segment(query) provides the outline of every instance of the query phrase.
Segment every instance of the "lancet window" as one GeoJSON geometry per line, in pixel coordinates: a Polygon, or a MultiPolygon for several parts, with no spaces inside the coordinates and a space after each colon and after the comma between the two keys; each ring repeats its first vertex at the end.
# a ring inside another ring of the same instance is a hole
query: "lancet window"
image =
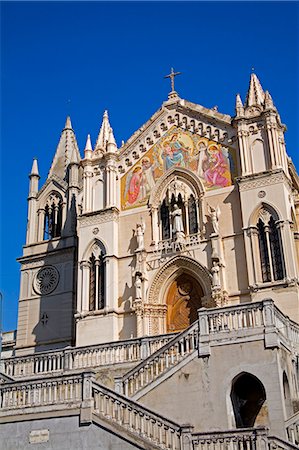
{"type": "Polygon", "coordinates": [[[262,280],[264,282],[268,282],[282,280],[285,275],[284,263],[280,230],[279,223],[276,217],[273,217],[272,213],[266,209],[262,209],[260,213],[257,225],[260,257],[262,280]]]}
{"type": "Polygon", "coordinates": [[[167,189],[163,199],[160,205],[160,240],[166,240],[175,238],[174,211],[179,209],[182,213],[179,213],[180,219],[182,225],[183,231],[186,236],[198,233],[199,229],[199,217],[198,202],[194,194],[191,190],[189,186],[182,181],[176,180],[172,181],[167,189]]]}
{"type": "Polygon", "coordinates": [[[62,201],[61,197],[56,193],[51,194],[46,203],[45,209],[44,222],[44,227],[43,240],[49,240],[61,236],[62,224],[62,201]]]}
{"type": "Polygon", "coordinates": [[[95,254],[93,252],[89,260],[89,305],[89,311],[92,311],[102,309],[104,306],[104,264],[102,254],[95,254]]]}

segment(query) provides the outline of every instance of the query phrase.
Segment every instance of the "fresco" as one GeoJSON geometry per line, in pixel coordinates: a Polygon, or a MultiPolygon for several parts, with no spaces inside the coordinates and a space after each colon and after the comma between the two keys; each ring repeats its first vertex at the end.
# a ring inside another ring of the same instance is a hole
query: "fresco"
{"type": "Polygon", "coordinates": [[[173,126],[132,168],[121,178],[121,200],[122,210],[145,205],[156,182],[165,172],[174,167],[181,167],[189,169],[198,175],[207,190],[230,186],[235,175],[235,157],[231,149],[226,148],[211,140],[195,135],[190,132],[181,130],[173,126]]]}

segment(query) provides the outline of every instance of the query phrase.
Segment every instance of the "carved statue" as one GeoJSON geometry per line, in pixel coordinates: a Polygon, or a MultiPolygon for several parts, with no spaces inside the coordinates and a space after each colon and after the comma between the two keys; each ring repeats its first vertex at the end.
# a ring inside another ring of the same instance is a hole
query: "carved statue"
{"type": "Polygon", "coordinates": [[[145,224],[141,216],[141,223],[136,225],[136,233],[137,243],[137,247],[136,251],[140,251],[144,250],[144,240],[145,224]]]}
{"type": "Polygon", "coordinates": [[[137,273],[136,272],[135,279],[135,284],[134,282],[135,290],[135,300],[142,300],[142,279],[141,274],[137,273]]]}
{"type": "Polygon", "coordinates": [[[172,213],[173,219],[173,232],[175,233],[180,232],[184,232],[184,230],[182,218],[182,211],[178,206],[176,203],[174,206],[174,209],[172,213]]]}
{"type": "Polygon", "coordinates": [[[215,209],[214,207],[208,206],[209,210],[209,215],[210,213],[212,227],[213,233],[218,234],[219,234],[219,225],[220,209],[218,205],[215,209]]]}
{"type": "Polygon", "coordinates": [[[221,287],[220,284],[219,274],[220,268],[218,262],[214,261],[213,262],[213,266],[211,270],[212,274],[212,286],[214,289],[217,288],[219,289],[221,287]]]}

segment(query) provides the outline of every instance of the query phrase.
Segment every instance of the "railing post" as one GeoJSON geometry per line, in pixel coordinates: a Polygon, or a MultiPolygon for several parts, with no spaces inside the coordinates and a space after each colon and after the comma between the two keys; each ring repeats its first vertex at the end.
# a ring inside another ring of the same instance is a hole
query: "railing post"
{"type": "Polygon", "coordinates": [[[192,432],[194,427],[188,424],[185,424],[181,426],[181,450],[191,450],[193,449],[192,440],[192,432]]]}
{"type": "Polygon", "coordinates": [[[272,299],[266,299],[262,301],[263,307],[263,317],[265,329],[265,337],[264,335],[265,343],[265,347],[267,348],[271,348],[278,347],[278,340],[277,331],[275,325],[275,308],[274,303],[272,299]]]}
{"type": "Polygon", "coordinates": [[[269,447],[268,442],[268,436],[269,430],[264,428],[259,429],[256,430],[256,434],[255,436],[256,442],[255,449],[258,450],[268,450],[269,447]]]}
{"type": "Polygon", "coordinates": [[[198,328],[199,326],[198,333],[198,343],[199,341],[198,348],[198,356],[201,357],[205,357],[211,355],[210,346],[209,326],[208,319],[208,312],[206,308],[202,308],[198,310],[198,328]]]}
{"type": "Polygon", "coordinates": [[[115,392],[119,394],[123,394],[123,381],[122,376],[116,376],[114,377],[115,387],[115,392]]]}
{"type": "Polygon", "coordinates": [[[141,347],[141,352],[140,357],[141,355],[141,360],[143,360],[150,356],[150,346],[149,339],[147,338],[142,338],[141,347]]]}
{"type": "Polygon", "coordinates": [[[91,424],[92,420],[93,403],[92,392],[92,382],[93,372],[84,372],[82,375],[82,401],[80,411],[80,424],[84,424],[86,425],[91,424]]]}

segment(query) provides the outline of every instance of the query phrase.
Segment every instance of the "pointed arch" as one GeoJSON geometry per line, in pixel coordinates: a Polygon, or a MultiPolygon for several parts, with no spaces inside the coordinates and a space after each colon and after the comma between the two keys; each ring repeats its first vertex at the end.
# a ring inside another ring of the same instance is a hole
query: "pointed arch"
{"type": "Polygon", "coordinates": [[[62,197],[60,193],[56,191],[51,191],[48,196],[44,208],[44,221],[43,236],[43,240],[50,240],[57,237],[61,237],[62,227],[62,214],[63,202],[62,197]]]}
{"type": "Polygon", "coordinates": [[[104,257],[106,254],[107,253],[105,244],[100,239],[96,238],[92,240],[86,248],[83,254],[82,261],[88,260],[88,259],[94,251],[94,254],[95,252],[97,256],[101,253],[104,257]]]}
{"type": "Polygon", "coordinates": [[[260,202],[253,211],[250,216],[248,226],[255,226],[264,211],[266,211],[273,216],[274,220],[278,221],[282,219],[282,215],[278,209],[273,205],[269,202],[260,202]]]}
{"type": "Polygon", "coordinates": [[[173,168],[167,171],[157,182],[153,190],[152,191],[148,202],[150,207],[158,207],[163,199],[162,197],[170,183],[177,178],[180,181],[182,181],[187,184],[194,193],[195,197],[199,199],[204,195],[205,190],[203,185],[199,178],[191,171],[189,169],[177,167],[173,167],[173,168]]]}
{"type": "Polygon", "coordinates": [[[153,242],[171,239],[180,239],[182,234],[185,236],[198,233],[203,227],[202,198],[204,194],[204,188],[202,183],[198,177],[188,169],[177,167],[173,167],[159,179],[152,191],[149,200],[149,206],[152,214],[152,226],[153,234],[152,238],[153,242]],[[180,210],[181,223],[178,236],[177,228],[174,224],[175,209],[180,210]]]}
{"type": "Polygon", "coordinates": [[[208,270],[197,261],[187,256],[181,255],[177,255],[162,266],[155,276],[148,293],[148,303],[153,304],[157,303],[164,304],[166,303],[166,293],[173,280],[183,273],[186,273],[194,278],[201,286],[205,297],[211,296],[212,285],[211,282],[211,276],[208,270]]]}
{"type": "Polygon", "coordinates": [[[87,311],[94,311],[103,309],[105,305],[105,300],[104,295],[105,289],[106,271],[105,262],[106,248],[100,239],[94,239],[86,249],[83,255],[83,260],[81,261],[81,265],[84,270],[82,272],[82,286],[86,287],[82,294],[83,298],[82,303],[87,311]]]}
{"type": "Polygon", "coordinates": [[[252,213],[249,220],[249,229],[252,231],[251,236],[251,240],[252,252],[254,256],[259,273],[260,282],[270,282],[282,280],[285,278],[285,267],[283,247],[281,232],[282,223],[280,214],[275,207],[267,203],[261,203],[252,213]]]}

